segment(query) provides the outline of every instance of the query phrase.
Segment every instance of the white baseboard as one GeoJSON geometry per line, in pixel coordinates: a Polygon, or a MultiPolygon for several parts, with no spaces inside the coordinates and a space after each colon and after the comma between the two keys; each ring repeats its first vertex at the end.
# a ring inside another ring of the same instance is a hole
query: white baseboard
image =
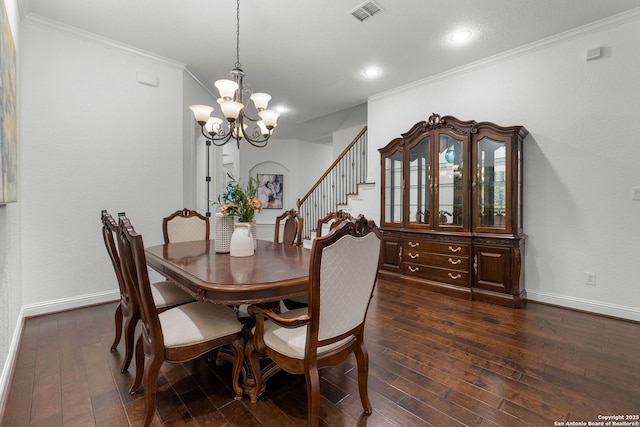
{"type": "Polygon", "coordinates": [[[24,324],[24,306],[20,311],[9,349],[0,378],[0,420],[4,419],[4,414],[6,406],[9,388],[11,383],[15,366],[15,362],[19,349],[20,340],[24,324]]]}
{"type": "Polygon", "coordinates": [[[23,306],[24,318],[57,312],[93,305],[114,301],[118,301],[120,298],[119,290],[115,289],[113,290],[100,292],[92,294],[84,295],[56,300],[27,305],[23,306]]]}
{"type": "Polygon", "coordinates": [[[29,317],[57,312],[114,301],[118,301],[120,297],[119,290],[114,290],[44,302],[40,303],[25,305],[21,308],[16,326],[0,378],[0,420],[3,417],[9,388],[15,367],[15,363],[18,352],[25,319],[29,317]]]}
{"type": "Polygon", "coordinates": [[[534,301],[565,307],[598,314],[636,321],[640,321],[640,308],[613,304],[562,295],[532,290],[527,289],[527,299],[534,301]]]}

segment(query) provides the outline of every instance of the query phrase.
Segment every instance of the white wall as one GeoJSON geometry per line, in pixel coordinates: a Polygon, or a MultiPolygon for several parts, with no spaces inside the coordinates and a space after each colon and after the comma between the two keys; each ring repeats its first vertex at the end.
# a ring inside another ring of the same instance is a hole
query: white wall
{"type": "Polygon", "coordinates": [[[367,104],[362,104],[353,110],[349,116],[345,120],[340,127],[340,129],[333,133],[332,141],[333,149],[333,158],[336,159],[353,140],[366,124],[367,122],[367,104]]]}
{"type": "MultiPolygon", "coordinates": [[[[640,116],[640,50],[636,47],[640,36],[640,17],[632,16],[625,22],[591,27],[559,38],[543,42],[431,79],[371,98],[368,105],[370,157],[370,176],[379,176],[379,156],[376,150],[434,112],[443,115],[453,115],[463,120],[492,121],[501,125],[524,125],[532,135],[525,142],[525,232],[528,236],[525,252],[525,285],[530,299],[631,319],[640,320],[640,249],[640,201],[631,201],[631,187],[640,187],[640,140],[637,123],[640,116]],[[586,51],[597,46],[604,47],[605,56],[593,61],[585,61],[586,51]],[[596,287],[584,285],[584,272],[597,273],[596,287]]],[[[379,188],[368,201],[368,209],[376,211],[379,220],[379,188]]]]}
{"type": "MultiPolygon", "coordinates": [[[[20,218],[21,202],[21,167],[20,136],[18,135],[18,202],[4,205],[0,205],[0,420],[4,409],[6,392],[10,378],[19,338],[18,332],[21,328],[22,284],[20,267],[21,251],[20,238],[22,227],[20,218]]],[[[16,50],[18,78],[19,79],[21,44],[18,8],[16,0],[4,0],[5,7],[16,50]]],[[[18,113],[18,134],[21,126],[20,116],[18,113]]],[[[18,110],[20,109],[19,88],[18,89],[18,110]]]]}
{"type": "Polygon", "coordinates": [[[100,210],[107,209],[114,215],[124,210],[139,233],[143,234],[146,246],[162,243],[161,218],[182,206],[183,113],[182,108],[183,67],[179,64],[152,58],[92,38],[85,34],[67,31],[39,21],[25,20],[22,27],[21,111],[22,119],[21,147],[22,151],[21,175],[22,235],[22,267],[23,303],[28,309],[27,315],[50,310],[49,306],[63,307],[118,297],[117,285],[101,236],[100,210]],[[157,77],[158,86],[138,84],[136,76],[139,71],[157,77]]]}

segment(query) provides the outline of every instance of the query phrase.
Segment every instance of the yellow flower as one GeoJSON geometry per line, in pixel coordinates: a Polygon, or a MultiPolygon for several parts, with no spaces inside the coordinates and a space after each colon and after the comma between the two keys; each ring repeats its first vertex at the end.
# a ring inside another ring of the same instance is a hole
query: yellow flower
{"type": "Polygon", "coordinates": [[[252,198],[248,200],[248,205],[252,208],[258,210],[258,212],[261,212],[263,208],[263,204],[261,200],[257,198],[252,198]]]}
{"type": "Polygon", "coordinates": [[[223,205],[222,205],[221,209],[221,213],[225,215],[232,215],[237,208],[236,204],[232,202],[230,202],[223,205]]]}

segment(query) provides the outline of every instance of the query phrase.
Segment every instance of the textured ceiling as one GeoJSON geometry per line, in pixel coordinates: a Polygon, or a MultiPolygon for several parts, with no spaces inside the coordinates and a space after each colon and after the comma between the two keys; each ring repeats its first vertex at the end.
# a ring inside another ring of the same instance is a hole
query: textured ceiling
{"type": "MultiPolygon", "coordinates": [[[[270,93],[273,97],[272,105],[284,104],[291,110],[280,117],[276,138],[283,139],[322,140],[331,134],[349,109],[365,102],[369,96],[424,78],[639,7],[640,0],[375,0],[384,10],[361,23],[349,13],[361,4],[362,0],[242,0],[240,6],[240,60],[247,75],[245,79],[256,91],[270,93]],[[463,46],[452,46],[449,40],[450,33],[457,28],[469,28],[474,34],[463,46]],[[363,67],[376,65],[383,72],[376,80],[368,80],[360,74],[363,67]]],[[[44,17],[185,64],[196,77],[213,91],[213,81],[227,77],[236,60],[236,1],[230,0],[21,0],[20,9],[23,16],[44,17]]]]}

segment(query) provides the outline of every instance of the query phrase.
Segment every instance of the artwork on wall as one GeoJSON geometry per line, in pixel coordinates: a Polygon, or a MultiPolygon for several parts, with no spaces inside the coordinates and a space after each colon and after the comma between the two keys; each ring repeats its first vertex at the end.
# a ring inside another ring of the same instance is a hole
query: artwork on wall
{"type": "Polygon", "coordinates": [[[259,199],[262,201],[264,209],[283,209],[283,174],[258,174],[259,184],[257,194],[259,199]]]}
{"type": "Polygon", "coordinates": [[[0,0],[0,121],[0,204],[17,201],[17,123],[16,100],[16,55],[14,42],[5,7],[4,0],[0,0]]]}

